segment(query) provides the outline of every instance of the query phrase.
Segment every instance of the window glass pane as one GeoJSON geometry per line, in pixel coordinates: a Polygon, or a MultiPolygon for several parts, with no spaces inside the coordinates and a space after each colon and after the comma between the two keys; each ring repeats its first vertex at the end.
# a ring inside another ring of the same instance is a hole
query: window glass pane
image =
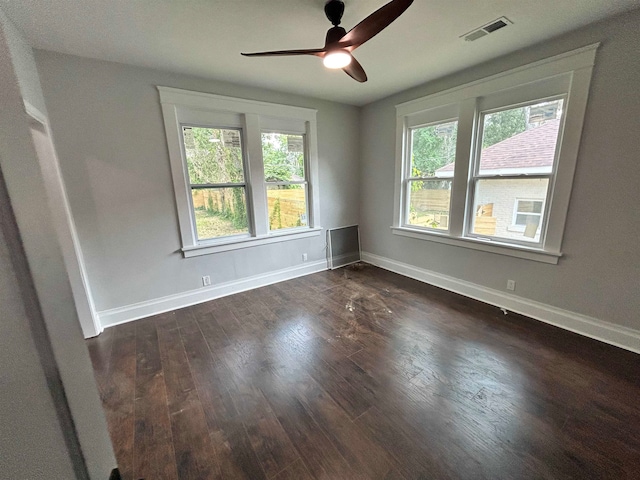
{"type": "Polygon", "coordinates": [[[425,127],[411,129],[411,177],[428,177],[432,176],[453,178],[453,164],[455,157],[458,121],[453,121],[425,127]]]}
{"type": "Polygon", "coordinates": [[[307,214],[306,189],[306,185],[267,185],[267,193],[270,230],[274,230],[299,227],[308,225],[307,214]]]}
{"type": "Polygon", "coordinates": [[[523,178],[510,179],[478,179],[475,184],[474,205],[474,216],[472,222],[472,233],[479,235],[536,243],[540,241],[540,236],[543,220],[542,206],[546,198],[549,182],[548,178],[523,178]],[[517,201],[517,198],[523,196],[537,200],[517,201]],[[520,208],[530,209],[531,213],[521,210],[515,211],[520,208]]]}
{"type": "Polygon", "coordinates": [[[292,135],[277,133],[262,133],[262,143],[265,179],[268,182],[283,181],[305,181],[304,164],[304,135],[292,135]]]}
{"type": "Polygon", "coordinates": [[[229,187],[227,188],[192,188],[192,195],[198,239],[201,240],[248,233],[248,227],[245,187],[229,187]]]}
{"type": "Polygon", "coordinates": [[[190,183],[193,185],[202,184],[244,183],[241,135],[241,130],[195,127],[183,127],[183,132],[185,151],[190,183]]]}
{"type": "Polygon", "coordinates": [[[540,216],[538,215],[530,215],[518,214],[516,217],[515,225],[525,226],[529,224],[533,224],[538,225],[540,220],[540,216]]]}
{"type": "Polygon", "coordinates": [[[409,207],[408,224],[418,226],[444,230],[449,230],[449,219],[450,203],[452,180],[419,180],[419,181],[408,181],[409,193],[409,207]]]}
{"type": "Polygon", "coordinates": [[[555,100],[548,102],[543,102],[533,105],[511,109],[483,115],[483,128],[482,149],[480,157],[479,174],[484,175],[517,174],[545,174],[551,172],[554,164],[558,132],[563,109],[563,100],[555,100]]]}
{"type": "Polygon", "coordinates": [[[517,208],[518,212],[525,213],[541,213],[543,201],[519,200],[517,208]]]}

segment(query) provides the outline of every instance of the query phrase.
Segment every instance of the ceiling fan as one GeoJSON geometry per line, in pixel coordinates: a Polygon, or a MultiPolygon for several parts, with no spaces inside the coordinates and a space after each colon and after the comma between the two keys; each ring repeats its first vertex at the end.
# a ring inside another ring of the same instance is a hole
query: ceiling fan
{"type": "Polygon", "coordinates": [[[323,62],[326,67],[336,69],[341,68],[350,76],[359,82],[367,82],[367,76],[362,66],[353,56],[351,52],[379,33],[397,18],[412,4],[413,0],[392,0],[366,18],[348,32],[343,27],[339,26],[345,7],[343,0],[328,0],[325,5],[324,10],[327,17],[334,26],[327,31],[324,47],[315,49],[291,50],[248,53],[242,53],[243,56],[280,56],[311,55],[323,58],[323,62]]]}

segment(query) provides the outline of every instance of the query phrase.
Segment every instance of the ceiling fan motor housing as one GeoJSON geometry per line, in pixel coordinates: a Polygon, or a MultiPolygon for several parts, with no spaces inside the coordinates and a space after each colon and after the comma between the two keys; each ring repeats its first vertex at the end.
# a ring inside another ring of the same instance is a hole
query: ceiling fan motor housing
{"type": "Polygon", "coordinates": [[[343,0],[329,0],[325,5],[324,10],[327,17],[331,23],[335,26],[339,25],[341,21],[344,11],[345,6],[343,0]]]}
{"type": "Polygon", "coordinates": [[[334,26],[327,31],[325,42],[325,47],[337,42],[346,34],[346,30],[342,27],[338,26],[334,26]]]}

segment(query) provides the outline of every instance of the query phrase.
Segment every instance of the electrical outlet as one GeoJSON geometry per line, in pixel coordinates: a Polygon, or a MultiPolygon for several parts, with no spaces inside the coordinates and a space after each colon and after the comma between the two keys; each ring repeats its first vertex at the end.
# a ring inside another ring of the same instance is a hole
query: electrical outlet
{"type": "Polygon", "coordinates": [[[305,262],[308,260],[308,256],[307,253],[303,253],[302,256],[302,261],[305,262]]]}
{"type": "Polygon", "coordinates": [[[210,276],[207,275],[202,277],[202,282],[203,286],[210,286],[211,284],[211,280],[210,276]]]}
{"type": "Polygon", "coordinates": [[[515,280],[507,280],[507,290],[514,291],[515,291],[516,284],[515,280]]]}

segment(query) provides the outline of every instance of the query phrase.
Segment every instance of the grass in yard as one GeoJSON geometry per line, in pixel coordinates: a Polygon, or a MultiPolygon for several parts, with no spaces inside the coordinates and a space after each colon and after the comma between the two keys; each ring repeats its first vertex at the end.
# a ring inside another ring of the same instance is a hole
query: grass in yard
{"type": "Polygon", "coordinates": [[[208,239],[225,236],[242,234],[248,231],[247,227],[241,228],[236,228],[231,220],[225,218],[213,212],[202,209],[196,209],[195,213],[198,236],[200,240],[208,239]]]}

